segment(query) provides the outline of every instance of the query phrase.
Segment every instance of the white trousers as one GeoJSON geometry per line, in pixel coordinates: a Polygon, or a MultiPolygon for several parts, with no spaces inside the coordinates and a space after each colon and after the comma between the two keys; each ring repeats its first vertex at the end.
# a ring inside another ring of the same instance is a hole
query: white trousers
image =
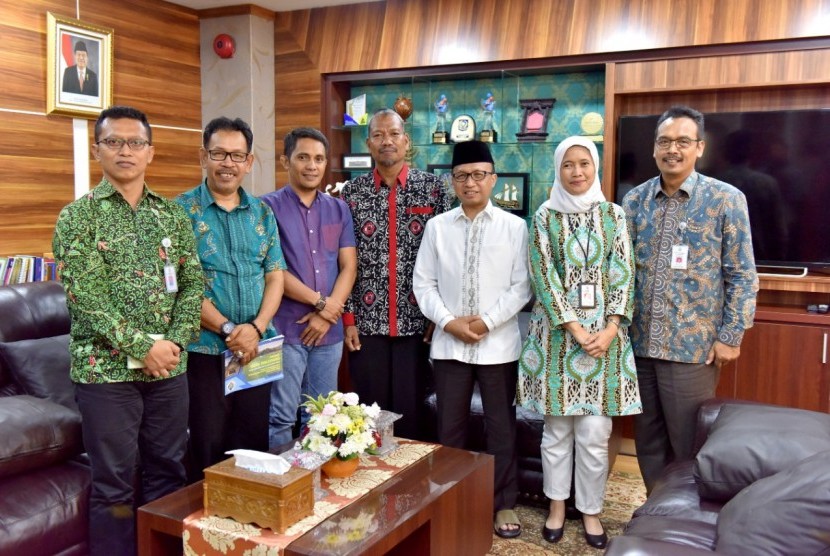
{"type": "Polygon", "coordinates": [[[543,471],[543,486],[545,495],[552,500],[566,500],[570,495],[573,469],[575,475],[575,507],[583,513],[591,515],[600,513],[602,509],[608,472],[608,444],[612,429],[612,418],[605,416],[553,416],[545,415],[544,420],[544,427],[541,445],[541,455],[543,471]],[[574,467],[574,452],[576,458],[574,467]]]}

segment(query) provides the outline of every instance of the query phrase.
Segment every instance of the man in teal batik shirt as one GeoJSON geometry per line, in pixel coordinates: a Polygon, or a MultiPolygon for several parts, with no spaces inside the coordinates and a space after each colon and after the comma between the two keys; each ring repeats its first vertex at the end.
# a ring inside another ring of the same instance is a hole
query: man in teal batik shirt
{"type": "Polygon", "coordinates": [[[96,121],[92,153],[103,169],[103,179],[94,190],[62,209],[56,226],[53,247],[71,318],[71,374],[82,419],[83,437],[92,468],[89,526],[89,547],[91,555],[134,554],[136,550],[133,508],[137,502],[146,503],[185,486],[185,471],[182,463],[187,441],[187,355],[182,348],[197,334],[203,282],[189,221],[180,207],[151,191],[144,182],[146,168],[153,158],[152,133],[145,115],[136,109],[118,106],[104,110],[96,121]],[[142,493],[134,493],[134,472],[140,461],[142,493]]]}
{"type": "Polygon", "coordinates": [[[204,131],[200,159],[207,176],[202,184],[176,198],[190,217],[206,282],[199,339],[188,346],[189,356],[188,368],[190,403],[190,481],[199,480],[203,475],[203,469],[226,458],[225,452],[234,449],[268,450],[268,418],[271,382],[224,396],[224,350],[231,349],[245,365],[257,355],[259,341],[277,335],[271,322],[282,300],[285,264],[276,222],[270,207],[244,190],[241,183],[253,164],[251,128],[243,120],[220,117],[209,122],[204,131]]]}

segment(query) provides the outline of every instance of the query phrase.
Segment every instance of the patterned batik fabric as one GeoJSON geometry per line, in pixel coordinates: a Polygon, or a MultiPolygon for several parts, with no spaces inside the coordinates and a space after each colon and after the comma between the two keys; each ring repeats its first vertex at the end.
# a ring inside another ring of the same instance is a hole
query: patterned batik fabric
{"type": "Polygon", "coordinates": [[[376,171],[349,181],[343,189],[341,196],[351,210],[357,244],[358,270],[354,288],[346,306],[346,312],[353,314],[359,333],[368,335],[405,336],[424,333],[425,319],[419,310],[412,286],[412,277],[417,254],[426,224],[431,218],[448,210],[451,204],[451,198],[444,184],[438,176],[404,166],[404,183],[400,177],[396,188],[390,188],[378,180],[376,171]]]}
{"type": "Polygon", "coordinates": [[[659,175],[626,194],[623,204],[633,243],[636,263],[636,289],[633,322],[630,331],[636,356],[688,363],[704,363],[715,340],[734,346],[740,345],[745,330],[753,323],[758,283],[755,267],[747,206],[745,195],[733,186],[698,173],[693,172],[671,198],[662,191],[659,175]],[[670,268],[674,245],[688,245],[687,269],[670,268]]]}
{"type": "Polygon", "coordinates": [[[631,245],[622,209],[613,203],[602,203],[587,213],[567,214],[556,212],[543,205],[534,216],[530,245],[531,280],[536,298],[530,321],[528,336],[525,340],[519,362],[518,403],[528,409],[547,415],[598,415],[615,416],[642,413],[637,383],[634,357],[627,331],[633,305],[634,268],[631,245]],[[605,357],[596,359],[587,354],[562,324],[578,320],[590,334],[604,329],[610,315],[621,315],[621,323],[605,357]],[[596,308],[579,308],[579,286],[582,282],[596,284],[596,308]]]}
{"type": "MultiPolygon", "coordinates": [[[[265,288],[265,275],[273,271],[286,270],[286,263],[282,251],[278,227],[271,208],[262,201],[250,195],[243,189],[239,188],[240,204],[229,211],[216,204],[206,182],[178,196],[176,200],[186,211],[196,239],[198,255],[205,277],[205,295],[222,315],[232,322],[243,323],[257,317],[261,306],[265,288]]],[[[188,346],[189,351],[215,355],[223,352],[227,347],[224,340],[215,332],[202,328],[198,340],[188,346]]],[[[273,325],[270,321],[262,336],[267,339],[277,335],[273,325]]]]}
{"type": "MultiPolygon", "coordinates": [[[[78,383],[101,383],[158,380],[147,376],[139,369],[127,369],[127,354],[143,361],[155,341],[147,334],[163,334],[166,339],[185,346],[198,334],[203,287],[203,279],[190,222],[181,207],[146,188],[134,210],[105,178],[90,192],[64,208],[58,217],[53,242],[53,248],[71,317],[71,379],[78,383]],[[178,293],[167,293],[163,268],[168,257],[177,271],[178,293]],[[165,252],[162,241],[170,239],[170,245],[165,252]]],[[[187,357],[183,352],[179,365],[169,375],[174,376],[185,372],[187,357]]]]}

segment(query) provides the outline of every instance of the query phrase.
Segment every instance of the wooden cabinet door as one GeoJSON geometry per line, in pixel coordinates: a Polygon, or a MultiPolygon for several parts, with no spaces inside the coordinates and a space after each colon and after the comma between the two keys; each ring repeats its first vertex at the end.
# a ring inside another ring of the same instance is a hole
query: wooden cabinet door
{"type": "MultiPolygon", "coordinates": [[[[809,326],[790,324],[758,322],[746,333],[742,342],[740,355],[733,376],[728,370],[726,378],[722,376],[722,389],[734,389],[734,398],[750,400],[817,411],[830,412],[830,366],[827,362],[830,339],[830,329],[817,326],[809,326]],[[728,384],[734,380],[734,386],[728,384]]],[[[719,388],[719,393],[726,395],[730,394],[719,388]]]]}

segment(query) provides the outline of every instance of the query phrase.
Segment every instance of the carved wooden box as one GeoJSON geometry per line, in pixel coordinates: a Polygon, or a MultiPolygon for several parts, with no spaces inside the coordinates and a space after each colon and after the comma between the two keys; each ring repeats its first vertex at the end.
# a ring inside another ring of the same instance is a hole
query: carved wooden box
{"type": "Polygon", "coordinates": [[[241,523],[254,523],[262,527],[267,527],[280,534],[296,522],[312,514],[314,505],[314,496],[311,471],[292,466],[288,472],[282,475],[253,472],[235,465],[233,457],[205,469],[204,492],[204,506],[207,514],[222,517],[229,517],[241,523]]]}

